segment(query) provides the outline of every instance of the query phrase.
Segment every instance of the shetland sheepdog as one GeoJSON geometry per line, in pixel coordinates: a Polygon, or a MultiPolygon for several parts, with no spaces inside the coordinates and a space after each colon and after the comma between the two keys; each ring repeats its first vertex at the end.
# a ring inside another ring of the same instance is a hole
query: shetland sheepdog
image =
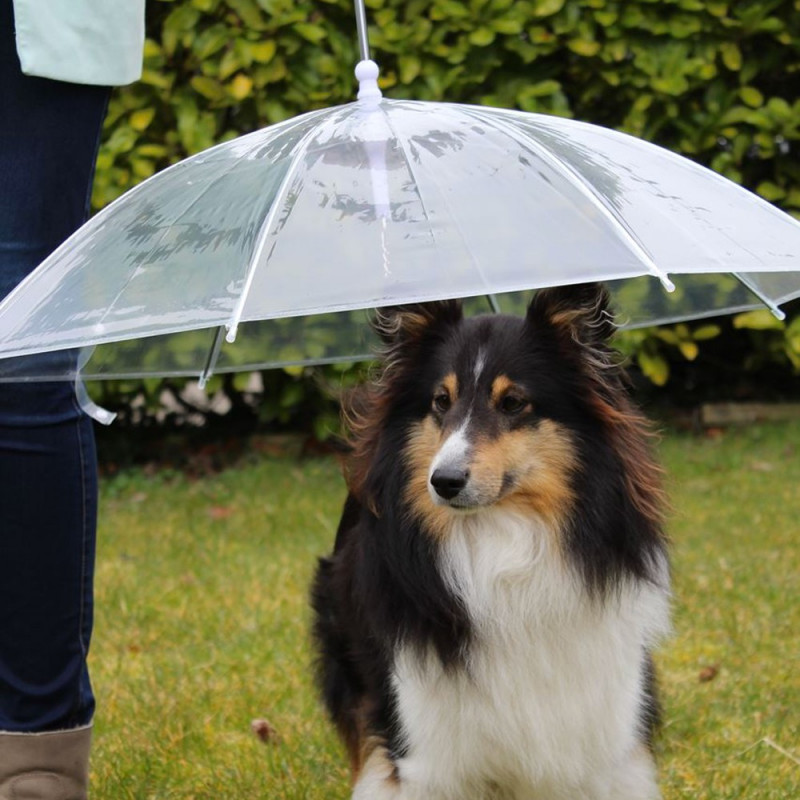
{"type": "Polygon", "coordinates": [[[659,715],[650,652],[668,627],[669,577],[660,471],[651,454],[649,423],[631,403],[623,370],[608,341],[614,327],[605,290],[596,284],[539,291],[523,317],[492,315],[464,318],[458,301],[401,306],[379,312],[375,325],[385,345],[380,371],[354,398],[351,410],[352,448],[346,474],[349,489],[332,556],[320,560],[312,591],[319,680],[326,706],[350,755],[354,800],[644,800],[659,797],[651,743],[659,715]]]}

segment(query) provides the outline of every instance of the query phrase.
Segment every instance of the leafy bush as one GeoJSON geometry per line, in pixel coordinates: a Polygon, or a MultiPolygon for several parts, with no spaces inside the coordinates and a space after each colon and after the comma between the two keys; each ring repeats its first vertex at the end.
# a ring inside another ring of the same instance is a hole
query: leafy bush
{"type": "MultiPolygon", "coordinates": [[[[790,210],[800,211],[800,161],[795,157],[800,135],[800,20],[793,0],[660,0],[470,0],[367,0],[371,43],[382,70],[381,84],[390,96],[487,104],[571,116],[626,131],[694,158],[790,210]]],[[[150,3],[143,80],[114,93],[100,156],[94,203],[99,207],[162,167],[213,144],[308,110],[354,100],[353,68],[358,59],[352,3],[348,0],[160,0],[150,3]]]]}
{"type": "MultiPolygon", "coordinates": [[[[464,0],[367,0],[371,45],[382,70],[381,85],[388,96],[487,104],[574,117],[626,131],[684,154],[755,191],[790,212],[800,213],[800,18],[793,0],[464,0]]],[[[352,2],[343,0],[158,0],[149,3],[144,78],[116,92],[112,100],[100,153],[93,202],[99,208],[161,168],[217,143],[311,109],[352,101],[356,90],[352,70],[358,58],[352,2]]],[[[638,363],[659,383],[665,371],[652,360],[667,347],[695,357],[697,344],[711,331],[679,328],[638,336],[638,363]]],[[[793,353],[794,322],[779,347],[793,353]]]]}
{"type": "Polygon", "coordinates": [[[800,385],[800,315],[794,303],[794,313],[790,315],[790,321],[779,321],[767,310],[752,311],[708,322],[625,331],[618,335],[617,346],[628,358],[633,370],[642,374],[651,386],[645,385],[645,393],[661,403],[666,399],[674,406],[692,406],[701,401],[716,401],[740,399],[787,400],[796,399],[800,385]]]}

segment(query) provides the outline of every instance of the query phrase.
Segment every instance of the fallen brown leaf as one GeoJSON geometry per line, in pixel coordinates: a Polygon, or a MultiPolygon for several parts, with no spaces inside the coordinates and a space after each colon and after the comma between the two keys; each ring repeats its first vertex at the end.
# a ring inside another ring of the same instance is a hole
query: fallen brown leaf
{"type": "Polygon", "coordinates": [[[260,718],[252,720],[251,725],[251,729],[258,739],[264,743],[270,743],[279,740],[279,735],[275,728],[265,719],[260,718]]]}
{"type": "Polygon", "coordinates": [[[214,520],[222,520],[228,518],[234,513],[234,509],[232,507],[218,506],[213,506],[209,508],[209,516],[214,520]]]}
{"type": "Polygon", "coordinates": [[[700,683],[709,682],[715,679],[719,673],[720,665],[716,664],[705,667],[701,670],[698,676],[700,683]]]}

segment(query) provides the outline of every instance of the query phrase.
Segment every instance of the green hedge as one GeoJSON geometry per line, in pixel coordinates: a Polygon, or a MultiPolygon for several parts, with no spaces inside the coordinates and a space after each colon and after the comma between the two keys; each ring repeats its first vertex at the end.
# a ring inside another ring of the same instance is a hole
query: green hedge
{"type": "MultiPolygon", "coordinates": [[[[794,0],[650,0],[471,0],[367,0],[371,45],[382,70],[382,86],[388,96],[487,104],[570,116],[630,132],[699,160],[791,211],[800,212],[800,14],[794,0]]],[[[98,208],[156,170],[215,143],[305,111],[354,100],[353,68],[358,58],[351,0],[153,0],[148,6],[148,34],[143,81],[118,91],[112,99],[93,200],[98,208]]]]}
{"type": "MultiPolygon", "coordinates": [[[[366,0],[372,51],[382,70],[381,84],[387,96],[486,104],[569,116],[630,132],[684,154],[755,191],[800,217],[800,11],[795,0],[518,0],[366,0]]],[[[356,89],[353,71],[358,55],[352,2],[345,0],[149,0],[144,75],[140,82],[117,91],[112,99],[99,159],[93,202],[98,209],[153,172],[214,144],[308,110],[353,101],[356,89]]],[[[700,337],[683,329],[672,339],[650,335],[633,340],[632,351],[662,383],[670,350],[696,357],[695,350],[680,343],[700,337]]],[[[770,349],[788,370],[799,367],[800,347],[795,330],[770,349]]]]}

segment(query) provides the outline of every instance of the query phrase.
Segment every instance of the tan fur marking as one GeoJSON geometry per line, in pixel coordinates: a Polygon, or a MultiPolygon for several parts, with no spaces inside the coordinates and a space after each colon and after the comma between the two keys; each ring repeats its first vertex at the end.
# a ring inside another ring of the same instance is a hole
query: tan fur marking
{"type": "Polygon", "coordinates": [[[376,798],[376,791],[380,798],[400,798],[402,789],[397,766],[390,756],[385,741],[377,737],[370,737],[365,743],[363,766],[362,771],[353,779],[353,798],[360,800],[376,798]]]}
{"type": "MultiPolygon", "coordinates": [[[[574,498],[570,485],[570,477],[575,465],[572,442],[568,433],[558,424],[544,419],[536,429],[524,429],[507,433],[492,441],[477,441],[470,466],[471,480],[476,482],[486,499],[486,505],[518,510],[523,513],[537,513],[556,527],[560,526],[574,498]],[[505,474],[510,474],[515,482],[501,498],[505,474]]],[[[414,514],[435,538],[446,536],[454,516],[466,512],[435,504],[428,491],[428,476],[431,464],[446,437],[431,419],[427,418],[413,427],[405,452],[411,478],[405,490],[405,499],[414,514]]]]}
{"type": "Polygon", "coordinates": [[[358,705],[354,707],[352,717],[353,725],[339,727],[339,733],[345,745],[348,754],[352,781],[356,781],[363,768],[369,749],[369,738],[366,734],[371,705],[367,698],[362,698],[358,705]]]}
{"type": "Polygon", "coordinates": [[[559,526],[574,498],[570,485],[570,477],[575,465],[573,446],[567,433],[555,422],[544,420],[534,429],[525,428],[505,434],[490,443],[477,445],[471,471],[475,479],[495,484],[499,481],[501,485],[505,474],[510,474],[515,480],[514,486],[498,502],[498,507],[515,508],[526,513],[534,512],[559,526]]]}
{"type": "Polygon", "coordinates": [[[570,309],[556,312],[551,315],[551,323],[558,327],[562,326],[567,328],[571,328],[575,327],[577,322],[588,315],[585,310],[579,308],[577,309],[570,309]]]}
{"type": "Polygon", "coordinates": [[[659,464],[655,461],[650,446],[650,441],[656,437],[648,420],[636,409],[625,402],[622,408],[616,408],[598,396],[593,399],[593,405],[599,417],[606,426],[615,433],[618,454],[625,467],[625,479],[628,492],[635,507],[645,516],[658,524],[663,523],[665,512],[669,505],[662,485],[663,471],[659,464]]]}
{"type": "Polygon", "coordinates": [[[441,384],[443,388],[447,391],[452,402],[458,397],[458,380],[455,373],[449,373],[443,380],[441,384]]]}
{"type": "Polygon", "coordinates": [[[444,536],[454,513],[450,508],[435,505],[428,492],[428,475],[430,466],[444,439],[440,430],[434,421],[429,417],[412,427],[405,453],[410,469],[409,481],[405,489],[405,499],[415,515],[435,537],[444,536]]]}
{"type": "Polygon", "coordinates": [[[388,337],[395,337],[402,331],[412,337],[421,335],[431,324],[432,318],[419,310],[406,310],[388,314],[385,309],[378,309],[376,315],[376,326],[379,332],[388,337]]]}
{"type": "Polygon", "coordinates": [[[381,738],[376,736],[368,736],[362,742],[360,754],[360,765],[358,771],[353,773],[352,779],[354,784],[367,768],[381,773],[386,781],[397,782],[396,769],[388,754],[385,741],[381,738]]]}
{"type": "Polygon", "coordinates": [[[399,783],[396,766],[389,756],[385,740],[381,737],[368,733],[369,720],[374,711],[374,706],[367,698],[363,698],[353,711],[355,724],[354,729],[340,730],[348,752],[352,785],[355,785],[366,772],[380,772],[386,781],[392,783],[399,783]]]}
{"type": "Polygon", "coordinates": [[[505,375],[499,375],[493,380],[491,391],[491,402],[493,406],[497,406],[500,401],[503,397],[514,385],[512,381],[505,375]]]}

